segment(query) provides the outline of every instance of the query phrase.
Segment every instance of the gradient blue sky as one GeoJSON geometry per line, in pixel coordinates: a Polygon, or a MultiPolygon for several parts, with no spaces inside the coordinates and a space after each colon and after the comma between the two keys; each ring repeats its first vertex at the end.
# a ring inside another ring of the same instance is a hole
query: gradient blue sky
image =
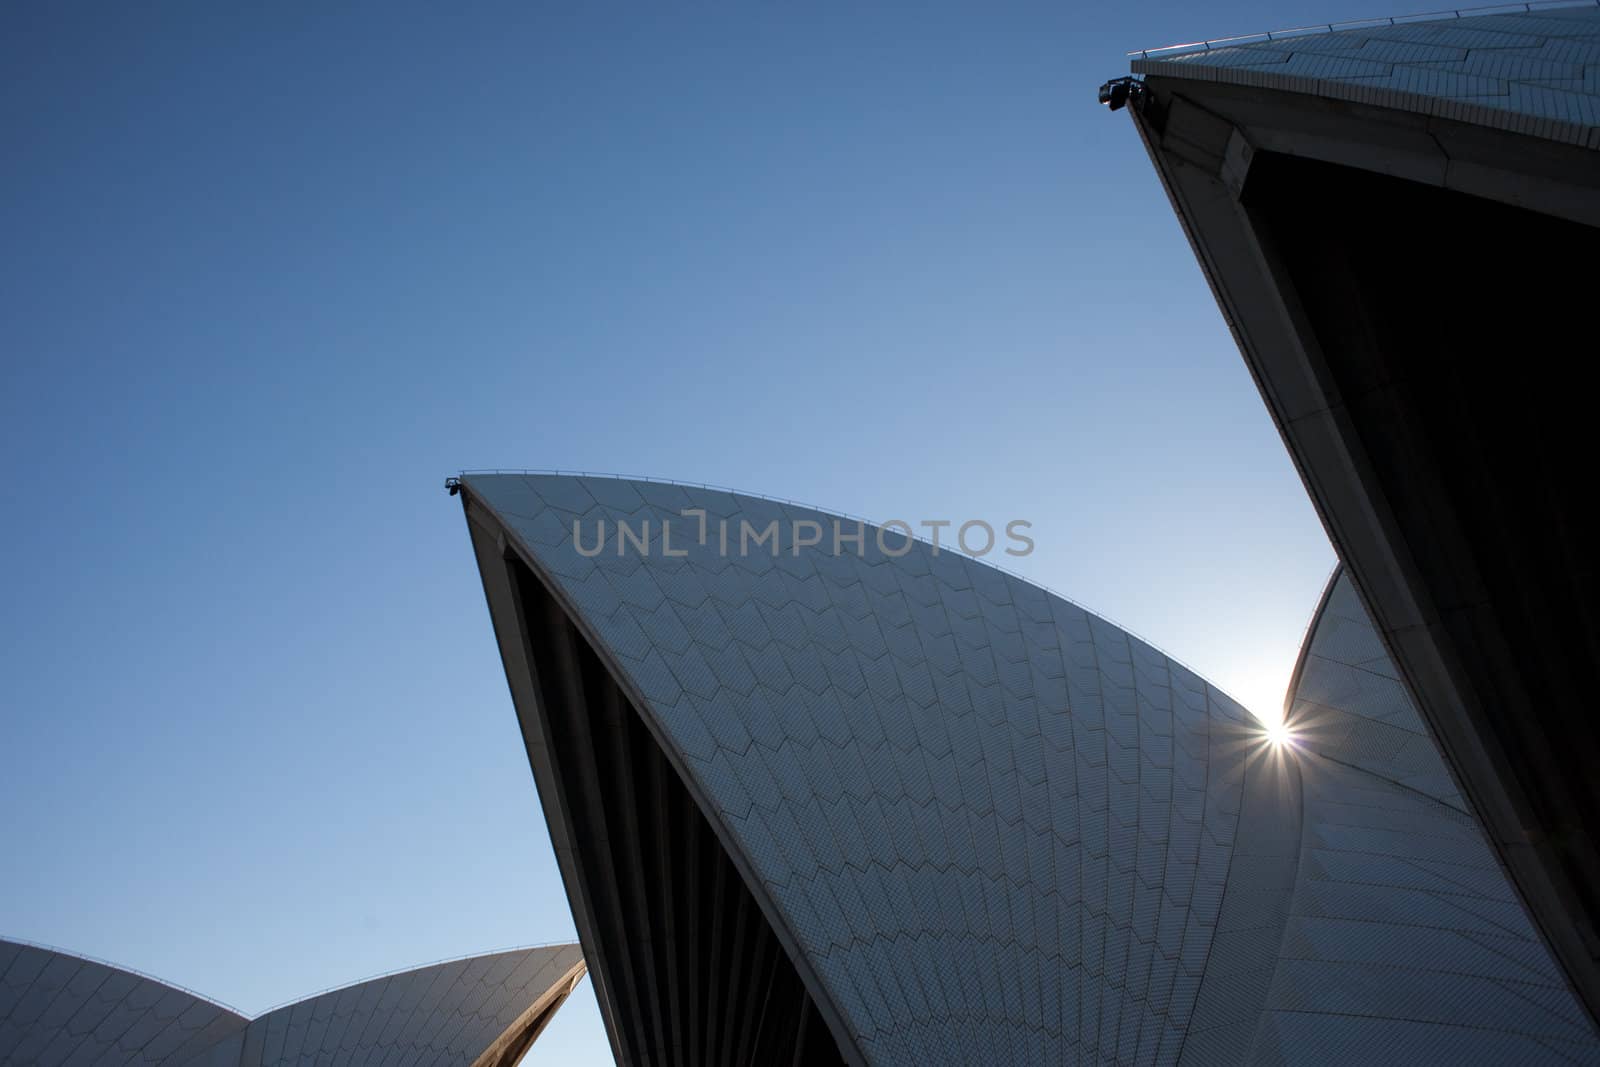
{"type": "MultiPolygon", "coordinates": [[[[667,13],[578,4],[408,8],[386,5],[6,4],[0,18],[0,439],[9,474],[0,539],[8,572],[0,605],[0,932],[111,958],[254,1010],[367,974],[474,951],[573,936],[494,645],[460,510],[440,486],[459,467],[556,467],[657,474],[753,489],[874,517],[1030,519],[1038,549],[1015,568],[1148,637],[1263,713],[1273,714],[1333,555],[1128,121],[1095,105],[1097,83],[1126,69],[1125,49],[1404,8],[1258,1],[1210,5],[690,4],[667,13]]],[[[602,1061],[609,1055],[587,983],[530,1057],[533,1062],[602,1061]]]]}

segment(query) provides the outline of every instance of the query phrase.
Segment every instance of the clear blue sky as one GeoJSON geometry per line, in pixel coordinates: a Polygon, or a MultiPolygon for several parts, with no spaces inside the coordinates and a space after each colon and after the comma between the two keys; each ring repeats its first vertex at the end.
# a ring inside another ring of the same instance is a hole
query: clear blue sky
{"type": "MultiPolygon", "coordinates": [[[[602,5],[472,5],[467,12],[374,5],[6,4],[0,23],[0,442],[6,462],[0,701],[0,932],[108,957],[255,1011],[325,986],[445,956],[572,937],[572,926],[512,713],[458,504],[440,486],[459,467],[568,467],[716,481],[876,517],[1028,518],[1039,548],[1017,568],[1144,635],[1259,710],[1272,714],[1333,555],[1129,123],[1094,104],[1097,83],[1126,69],[1125,49],[1404,8],[1258,0],[1225,4],[693,4],[667,14],[602,5]]],[[[601,1061],[608,1053],[587,984],[530,1058],[534,1062],[601,1061]]]]}

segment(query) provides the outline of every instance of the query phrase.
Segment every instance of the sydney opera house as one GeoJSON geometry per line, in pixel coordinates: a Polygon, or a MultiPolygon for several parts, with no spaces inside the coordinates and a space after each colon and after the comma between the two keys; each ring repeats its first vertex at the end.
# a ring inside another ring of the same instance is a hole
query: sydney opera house
{"type": "Polygon", "coordinates": [[[38,945],[0,940],[0,1064],[18,1067],[288,1067],[303,1065],[432,1065],[436,1067],[510,1067],[518,1063],[585,972],[578,945],[536,947],[448,961],[361,982],[280,1007],[252,1019],[188,991],[112,965],[38,945]]]}
{"type": "Polygon", "coordinates": [[[1275,737],[1193,671],[1077,605],[982,562],[884,529],[766,498],[664,482],[533,474],[468,474],[451,484],[460,493],[524,740],[615,1057],[624,1064],[1600,1063],[1592,1024],[1506,876],[1345,570],[1332,578],[1306,640],[1287,707],[1291,738],[1275,737]],[[763,531],[758,543],[725,531],[763,531]]]}
{"type": "Polygon", "coordinates": [[[1600,588],[1594,554],[1592,389],[1577,385],[1594,349],[1592,325],[1600,249],[1600,7],[1590,0],[1374,20],[1134,53],[1131,75],[1103,86],[1101,100],[1131,115],[1218,303],[1332,540],[1469,807],[1591,1019],[1600,1017],[1600,775],[1594,673],[1600,658],[1600,588]]]}
{"type": "Polygon", "coordinates": [[[1189,668],[1068,600],[963,553],[801,505],[709,487],[588,475],[471,472],[447,483],[461,498],[507,682],[581,943],[427,967],[316,997],[252,1019],[151,979],[35,946],[0,942],[0,1064],[159,1064],[236,1067],[321,1063],[512,1065],[587,969],[617,1062],[630,1065],[994,1064],[1600,1064],[1600,870],[1594,670],[1600,651],[1593,538],[1583,519],[1595,479],[1586,376],[1600,249],[1600,5],[1531,3],[1493,11],[1326,26],[1140,52],[1100,99],[1131,119],[1342,562],[1316,605],[1277,729],[1269,730],[1189,668]]]}

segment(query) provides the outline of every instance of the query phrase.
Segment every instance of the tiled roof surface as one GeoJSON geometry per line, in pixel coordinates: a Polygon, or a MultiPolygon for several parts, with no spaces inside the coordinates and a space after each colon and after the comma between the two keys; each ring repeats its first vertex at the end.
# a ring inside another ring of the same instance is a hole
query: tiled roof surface
{"type": "Polygon", "coordinates": [[[428,1064],[467,1067],[535,1002],[581,960],[580,946],[571,943],[473,957],[410,970],[339,989],[288,1005],[253,1020],[246,1031],[241,1067],[291,1067],[295,1065],[360,1063],[370,1065],[428,1064]]]}
{"type": "Polygon", "coordinates": [[[179,1064],[246,1026],[247,1020],[234,1012],[155,979],[43,947],[0,940],[0,1065],[84,1066],[97,1065],[179,1064]]]}
{"type": "Polygon", "coordinates": [[[524,542],[623,672],[753,867],[869,1058],[881,1063],[1114,1061],[1173,1062],[1189,1024],[1232,850],[1251,721],[1236,704],[1163,654],[1082,609],[973,560],[917,542],[899,559],[884,555],[869,528],[864,553],[792,549],[791,522],[810,519],[831,533],[833,517],[810,509],[700,488],[594,478],[469,476],[467,482],[524,542]],[[759,529],[778,520],[781,551],[736,552],[740,519],[759,529]],[[615,553],[616,520],[652,527],[652,551],[615,553]],[[589,560],[572,549],[575,519],[588,546],[602,520],[614,531],[608,550],[589,560]],[[718,519],[732,522],[734,550],[719,553],[718,519]],[[708,512],[706,546],[683,509],[708,512]],[[661,522],[672,522],[675,559],[662,555],[661,522]]]}
{"type": "Polygon", "coordinates": [[[1273,975],[1253,1054],[1264,1062],[1600,1063],[1600,1049],[1585,1014],[1573,998],[1450,778],[1346,572],[1334,576],[1310,635],[1287,717],[1298,739],[1303,804],[1300,850],[1273,975]]]}
{"type": "Polygon", "coordinates": [[[1299,747],[1273,751],[1239,706],[1163,654],[1074,605],[976,561],[919,543],[865,541],[832,549],[833,515],[761,498],[668,483],[555,476],[468,476],[465,481],[522,546],[634,696],[754,874],[870,1063],[1600,1062],[1600,1047],[1447,778],[1353,594],[1336,584],[1313,630],[1293,705],[1299,726],[1313,713],[1334,724],[1299,747]],[[741,521],[760,531],[776,520],[779,547],[738,550],[741,521]],[[818,523],[824,544],[796,548],[795,523],[818,523]],[[592,559],[575,550],[574,533],[592,550],[601,522],[611,536],[592,559]],[[649,547],[617,549],[619,520],[649,547]]]}
{"type": "Polygon", "coordinates": [[[135,1067],[141,1065],[228,1067],[285,1067],[302,1064],[422,1064],[468,1067],[543,995],[582,961],[579,945],[553,945],[467,958],[389,975],[303,1000],[251,1020],[166,983],[67,953],[16,942],[0,941],[0,1065],[43,1067],[135,1067]]]}
{"type": "Polygon", "coordinates": [[[1325,32],[1298,33],[1280,38],[1219,43],[1189,51],[1160,50],[1135,55],[1133,73],[1225,82],[1325,96],[1492,126],[1600,149],[1600,5],[1550,7],[1422,21],[1377,22],[1325,32]]]}
{"type": "Polygon", "coordinates": [[[1310,633],[1287,718],[1294,723],[1301,746],[1365,770],[1465,811],[1467,806],[1452,780],[1435,743],[1431,739],[1346,572],[1341,570],[1331,584],[1314,629],[1310,633]]]}

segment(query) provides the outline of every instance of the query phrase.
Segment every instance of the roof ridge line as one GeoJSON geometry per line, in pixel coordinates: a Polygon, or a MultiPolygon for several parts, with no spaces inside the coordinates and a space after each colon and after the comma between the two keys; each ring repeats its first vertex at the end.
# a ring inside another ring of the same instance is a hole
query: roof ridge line
{"type": "MultiPolygon", "coordinates": [[[[912,533],[910,539],[990,569],[1058,599],[1110,625],[1137,640],[1163,657],[1187,671],[1207,687],[1216,691],[1241,709],[1255,722],[1266,722],[1256,712],[1210,681],[1209,676],[1136,630],[1105,613],[1087,605],[1037,579],[985,558],[974,556],[953,545],[941,541],[936,545],[929,539],[912,533]]],[[[794,506],[884,529],[880,522],[847,512],[807,502],[715,484],[653,476],[563,469],[497,468],[478,469],[462,468],[457,474],[462,477],[477,475],[536,475],[633,481],[704,489],[794,506]]],[[[1591,0],[1596,6],[1600,6],[1600,0],[1591,0]]]]}
{"type": "Polygon", "coordinates": [[[288,1007],[349,989],[390,978],[435,967],[486,957],[550,948],[581,947],[577,941],[566,941],[562,940],[468,953],[409,966],[392,969],[347,982],[339,983],[277,1003],[248,1018],[253,1022],[288,1007]]]}
{"type": "Polygon", "coordinates": [[[1220,46],[1228,47],[1301,37],[1331,34],[1345,29],[1392,26],[1443,20],[1447,15],[1458,19],[1494,14],[1517,14],[1543,10],[1600,6],[1600,0],[1526,0],[1526,2],[1493,4],[1392,16],[1380,16],[1298,26],[1128,51],[1124,55],[1146,59],[1169,57],[1210,50],[1220,46]]]}
{"type": "Polygon", "coordinates": [[[232,1005],[160,976],[129,966],[99,957],[76,951],[60,946],[18,937],[0,936],[0,943],[9,943],[99,965],[168,987],[191,996],[200,1001],[225,1010],[248,1022],[252,1016],[232,1005]]]}

